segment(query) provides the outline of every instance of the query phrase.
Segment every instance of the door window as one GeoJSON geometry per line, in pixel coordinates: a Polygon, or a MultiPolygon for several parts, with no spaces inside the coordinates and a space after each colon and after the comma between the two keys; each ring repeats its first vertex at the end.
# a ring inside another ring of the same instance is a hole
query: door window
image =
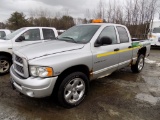
{"type": "Polygon", "coordinates": [[[117,42],[117,38],[115,28],[112,26],[107,26],[109,27],[104,28],[99,37],[99,39],[103,37],[107,37],[111,38],[112,42],[112,44],[116,44],[117,42]]]}
{"type": "Polygon", "coordinates": [[[44,38],[44,40],[51,39],[55,39],[55,35],[53,30],[51,29],[42,29],[44,38]]]}
{"type": "Polygon", "coordinates": [[[117,29],[119,34],[119,38],[121,43],[128,43],[129,41],[128,33],[127,32],[125,28],[123,27],[118,26],[117,29]]]}
{"type": "Polygon", "coordinates": [[[6,36],[5,32],[4,31],[0,31],[0,38],[2,38],[6,36]]]}
{"type": "Polygon", "coordinates": [[[23,37],[24,35],[25,41],[33,41],[40,40],[40,30],[38,29],[32,29],[30,30],[29,30],[22,34],[23,37]]]}

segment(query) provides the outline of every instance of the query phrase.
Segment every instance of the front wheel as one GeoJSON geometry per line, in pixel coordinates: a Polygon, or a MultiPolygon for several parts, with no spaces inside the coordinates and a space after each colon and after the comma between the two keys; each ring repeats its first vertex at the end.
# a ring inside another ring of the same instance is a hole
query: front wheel
{"type": "Polygon", "coordinates": [[[0,56],[0,75],[4,75],[8,73],[11,65],[11,61],[8,57],[2,56],[0,56]]]}
{"type": "Polygon", "coordinates": [[[58,100],[61,106],[65,107],[66,108],[70,108],[74,107],[78,105],[82,102],[86,95],[88,90],[88,79],[86,75],[84,73],[80,72],[76,72],[72,73],[65,78],[64,79],[61,84],[58,91],[58,100]]]}
{"type": "Polygon", "coordinates": [[[132,72],[137,73],[141,72],[144,66],[144,55],[140,54],[142,55],[139,55],[138,60],[137,58],[136,64],[131,66],[131,68],[132,72]]]}

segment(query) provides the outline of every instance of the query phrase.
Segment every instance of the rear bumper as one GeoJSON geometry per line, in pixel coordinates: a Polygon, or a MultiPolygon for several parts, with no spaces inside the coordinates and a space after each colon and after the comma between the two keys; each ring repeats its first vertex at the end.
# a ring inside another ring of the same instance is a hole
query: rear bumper
{"type": "Polygon", "coordinates": [[[37,77],[38,78],[32,77],[30,77],[26,79],[22,78],[16,74],[13,68],[13,65],[10,70],[11,80],[12,85],[17,89],[15,90],[17,90],[23,94],[28,96],[31,97],[39,98],[46,97],[51,95],[55,84],[58,77],[45,78],[41,78],[37,77]]]}

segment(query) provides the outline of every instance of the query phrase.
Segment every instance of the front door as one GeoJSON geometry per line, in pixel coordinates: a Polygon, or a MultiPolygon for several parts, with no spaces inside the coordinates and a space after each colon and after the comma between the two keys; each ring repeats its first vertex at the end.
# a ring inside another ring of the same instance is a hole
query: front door
{"type": "Polygon", "coordinates": [[[24,36],[25,40],[24,40],[20,42],[15,42],[14,40],[13,47],[14,48],[21,47],[32,44],[37,43],[42,41],[41,38],[40,33],[40,29],[36,28],[37,29],[31,29],[24,32],[21,36],[24,36]]]}
{"type": "Polygon", "coordinates": [[[93,47],[92,51],[93,55],[93,78],[98,78],[103,77],[109,74],[118,69],[119,59],[119,55],[118,51],[120,48],[119,44],[118,43],[116,31],[114,26],[108,26],[104,28],[101,33],[99,37],[97,38],[99,39],[103,37],[108,37],[112,39],[112,44],[110,45],[105,45],[97,47],[93,47]]]}

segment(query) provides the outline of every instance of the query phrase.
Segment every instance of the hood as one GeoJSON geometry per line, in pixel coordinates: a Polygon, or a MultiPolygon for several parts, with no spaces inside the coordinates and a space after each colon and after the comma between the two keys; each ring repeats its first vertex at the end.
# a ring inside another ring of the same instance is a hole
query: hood
{"type": "Polygon", "coordinates": [[[6,40],[0,39],[0,43],[2,43],[6,42],[6,40]]]}
{"type": "Polygon", "coordinates": [[[40,43],[35,44],[26,46],[17,50],[14,51],[16,52],[20,52],[18,53],[22,54],[29,60],[45,56],[58,53],[74,50],[83,48],[84,44],[80,44],[72,43],[63,41],[59,41],[55,40],[53,41],[52,41],[40,43]]]}

